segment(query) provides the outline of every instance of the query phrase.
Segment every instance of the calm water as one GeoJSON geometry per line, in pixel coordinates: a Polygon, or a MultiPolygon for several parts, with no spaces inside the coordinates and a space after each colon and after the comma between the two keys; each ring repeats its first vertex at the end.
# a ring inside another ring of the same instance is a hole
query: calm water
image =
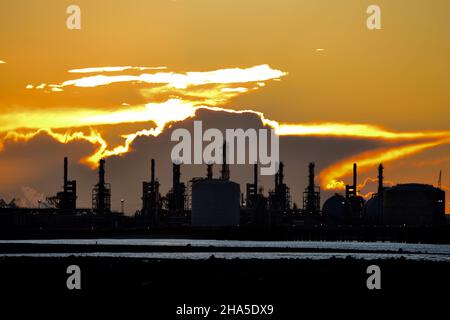
{"type": "Polygon", "coordinates": [[[348,242],[318,241],[246,241],[212,240],[172,239],[56,239],[52,240],[0,240],[1,243],[60,244],[89,245],[147,245],[164,247],[165,246],[197,246],[206,247],[211,246],[211,252],[126,252],[126,246],[123,252],[97,252],[75,253],[40,253],[0,254],[0,256],[27,256],[50,257],[64,257],[73,255],[83,257],[115,257],[161,259],[209,259],[213,254],[216,258],[235,259],[233,258],[246,259],[327,259],[332,257],[343,258],[350,256],[355,258],[372,259],[385,259],[402,257],[413,260],[450,261],[450,245],[432,244],[419,244],[376,242],[348,242]],[[215,248],[228,247],[241,248],[245,247],[258,248],[273,248],[274,252],[249,252],[217,252],[215,248]],[[276,248],[321,249],[321,252],[276,252],[276,248]],[[327,250],[337,251],[342,250],[348,250],[351,252],[327,252],[327,250]]]}

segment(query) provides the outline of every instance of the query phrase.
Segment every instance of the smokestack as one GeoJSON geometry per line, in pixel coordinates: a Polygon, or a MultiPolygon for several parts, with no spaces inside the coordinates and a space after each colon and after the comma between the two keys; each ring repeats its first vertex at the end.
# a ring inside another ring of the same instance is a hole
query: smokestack
{"type": "Polygon", "coordinates": [[[309,163],[309,184],[308,189],[309,187],[309,192],[314,192],[315,190],[315,164],[316,163],[313,162],[309,163]]]}
{"type": "Polygon", "coordinates": [[[106,160],[102,159],[99,162],[99,181],[97,187],[97,208],[97,212],[101,214],[105,213],[106,205],[106,199],[105,194],[106,196],[105,189],[105,161],[106,160]]]}
{"type": "Polygon", "coordinates": [[[175,193],[177,189],[178,191],[178,187],[180,183],[180,164],[177,164],[173,163],[173,190],[175,193]]]}
{"type": "MultiPolygon", "coordinates": [[[[318,214],[320,211],[320,195],[318,191],[316,191],[315,180],[315,162],[310,162],[308,166],[309,175],[308,178],[308,186],[303,194],[303,207],[304,211],[313,214],[318,214]]],[[[348,198],[348,186],[346,186],[346,195],[348,198]]]]}
{"type": "Polygon", "coordinates": [[[284,175],[283,170],[284,172],[284,166],[283,162],[280,162],[279,167],[279,175],[278,180],[279,178],[279,184],[280,186],[283,185],[284,181],[284,175]]]}
{"type": "Polygon", "coordinates": [[[442,170],[439,171],[438,184],[438,188],[442,190],[442,170]]]}
{"type": "Polygon", "coordinates": [[[102,158],[99,162],[99,186],[103,187],[105,182],[105,168],[104,170],[105,164],[105,160],[103,159],[102,158]]]}
{"type": "Polygon", "coordinates": [[[378,196],[382,196],[383,190],[383,169],[384,169],[382,164],[380,164],[378,168],[378,196]]]}
{"type": "Polygon", "coordinates": [[[68,188],[68,158],[66,157],[64,157],[64,180],[63,189],[65,193],[67,192],[68,188]]]}
{"type": "Polygon", "coordinates": [[[223,145],[223,151],[222,149],[223,153],[222,151],[223,155],[223,164],[225,164],[228,162],[226,161],[227,159],[226,160],[227,155],[227,151],[226,153],[227,149],[226,142],[224,142],[223,145]]]}
{"type": "Polygon", "coordinates": [[[207,179],[209,179],[209,180],[213,178],[213,164],[208,164],[207,167],[207,179]]]}
{"type": "Polygon", "coordinates": [[[222,154],[223,152],[222,172],[221,171],[222,179],[225,180],[229,180],[230,176],[229,166],[227,163],[227,146],[225,141],[223,144],[223,149],[222,154]]]}
{"type": "Polygon", "coordinates": [[[357,165],[355,162],[353,165],[353,184],[355,195],[356,197],[357,193],[357,165]]]}
{"type": "Polygon", "coordinates": [[[152,185],[154,185],[155,179],[155,159],[152,158],[151,161],[151,181],[152,185]]]}
{"type": "Polygon", "coordinates": [[[255,195],[257,194],[258,186],[258,165],[256,162],[254,165],[254,189],[255,195]]]}

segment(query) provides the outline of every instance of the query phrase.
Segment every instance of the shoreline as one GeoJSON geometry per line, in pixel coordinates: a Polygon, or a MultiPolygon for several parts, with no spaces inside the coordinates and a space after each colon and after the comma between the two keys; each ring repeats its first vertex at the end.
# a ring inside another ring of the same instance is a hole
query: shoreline
{"type": "Polygon", "coordinates": [[[102,228],[80,229],[0,229],[0,240],[52,239],[80,239],[103,238],[143,238],[156,239],[160,238],[175,239],[198,239],[270,241],[343,241],[376,242],[422,243],[437,244],[450,244],[450,224],[438,227],[378,227],[374,226],[300,227],[254,228],[237,227],[233,228],[203,228],[183,227],[142,229],[128,228],[102,228]]]}

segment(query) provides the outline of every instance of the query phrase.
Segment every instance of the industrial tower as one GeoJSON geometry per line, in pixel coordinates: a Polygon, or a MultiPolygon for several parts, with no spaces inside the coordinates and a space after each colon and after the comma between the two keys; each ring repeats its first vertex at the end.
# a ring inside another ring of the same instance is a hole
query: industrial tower
{"type": "Polygon", "coordinates": [[[57,200],[56,207],[64,211],[72,212],[76,209],[77,191],[77,185],[76,180],[68,180],[68,158],[64,156],[64,164],[63,187],[63,191],[57,193],[57,200]]]}
{"type": "Polygon", "coordinates": [[[161,211],[161,206],[159,188],[160,185],[158,180],[155,177],[155,159],[151,159],[151,179],[149,182],[145,181],[142,183],[143,187],[142,200],[142,215],[150,220],[152,224],[157,224],[159,212],[161,211]]]}
{"type": "Polygon", "coordinates": [[[105,160],[101,159],[99,162],[99,181],[94,187],[92,191],[92,205],[94,212],[101,215],[107,213],[111,212],[111,187],[109,183],[105,183],[105,160]]]}
{"type": "Polygon", "coordinates": [[[308,186],[303,193],[303,212],[309,214],[320,214],[320,187],[315,185],[315,163],[311,162],[308,167],[309,171],[309,175],[308,180],[309,181],[308,186]]]}

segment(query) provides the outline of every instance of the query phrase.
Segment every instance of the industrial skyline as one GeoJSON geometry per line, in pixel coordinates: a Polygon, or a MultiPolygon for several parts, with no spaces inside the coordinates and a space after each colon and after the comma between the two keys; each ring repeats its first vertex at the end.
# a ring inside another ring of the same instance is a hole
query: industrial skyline
{"type": "MultiPolygon", "coordinates": [[[[155,158],[163,174],[159,175],[161,192],[165,193],[169,191],[172,179],[170,174],[171,168],[170,150],[173,145],[170,141],[170,131],[168,130],[160,137],[162,142],[148,141],[145,137],[139,138],[138,148],[147,152],[133,152],[124,157],[116,157],[108,158],[109,170],[109,182],[114,186],[114,196],[111,201],[111,207],[116,211],[120,211],[123,204],[127,214],[131,215],[141,208],[140,198],[141,188],[136,181],[141,181],[147,177],[149,159],[155,158]],[[135,164],[122,170],[124,163],[135,164]]],[[[333,161],[333,157],[339,158],[342,154],[352,148],[351,144],[347,141],[337,140],[332,145],[325,139],[317,138],[316,142],[317,146],[313,148],[309,147],[312,141],[297,141],[289,137],[280,139],[280,150],[282,159],[289,169],[285,179],[291,190],[292,203],[302,208],[303,202],[303,192],[308,184],[308,171],[303,169],[312,161],[316,163],[315,181],[317,188],[321,189],[322,204],[325,199],[337,192],[344,194],[346,188],[331,189],[323,188],[320,180],[321,170],[325,165],[320,161],[313,161],[318,158],[323,158],[325,153],[329,163],[333,161]]],[[[59,184],[60,179],[56,169],[61,166],[56,157],[45,157],[45,162],[50,161],[55,167],[48,170],[48,176],[43,183],[47,186],[44,193],[38,192],[31,188],[25,188],[19,189],[14,192],[0,193],[0,198],[10,201],[13,197],[23,206],[34,206],[39,202],[55,194],[55,185],[59,184]]],[[[91,195],[89,190],[97,183],[95,171],[83,165],[76,162],[77,156],[67,145],[64,153],[58,152],[61,158],[67,155],[72,159],[71,166],[72,175],[77,176],[77,185],[80,190],[78,197],[78,203],[85,208],[91,207],[91,195]]],[[[377,163],[366,170],[359,170],[359,177],[358,190],[365,200],[369,200],[372,194],[377,192],[377,163]]],[[[387,162],[388,177],[385,182],[386,186],[399,183],[418,182],[438,186],[440,171],[424,180],[411,180],[407,177],[392,179],[396,176],[397,165],[387,162]]],[[[226,113],[221,115],[209,110],[200,116],[211,122],[209,126],[214,126],[219,123],[223,127],[227,127],[231,123],[247,123],[247,119],[242,120],[239,114],[230,119],[226,113]],[[224,122],[222,118],[226,118],[228,122],[224,122]]],[[[241,185],[241,191],[245,192],[245,185],[253,179],[251,173],[251,165],[232,165],[233,169],[232,178],[241,185]]],[[[203,176],[204,165],[183,165],[183,182],[187,183],[190,177],[203,176]]],[[[268,195],[268,190],[273,184],[273,176],[259,176],[259,183],[264,189],[264,194],[268,195]]],[[[31,181],[27,181],[28,177],[24,177],[23,185],[27,186],[32,185],[33,174],[30,174],[31,181]]],[[[172,129],[179,127],[184,128],[192,128],[191,124],[184,123],[178,126],[174,125],[172,129]]],[[[370,148],[371,146],[361,142],[359,148],[370,148]]],[[[349,163],[347,169],[352,172],[352,163],[349,163]]],[[[351,181],[351,175],[343,181],[351,181]]],[[[39,172],[41,168],[37,171],[34,165],[33,170],[39,172]]]]}
{"type": "MultiPolygon", "coordinates": [[[[168,144],[167,131],[174,127],[188,127],[193,119],[221,117],[228,127],[271,127],[280,135],[286,166],[303,166],[314,160],[317,165],[317,183],[326,196],[345,191],[345,181],[352,177],[351,163],[358,162],[362,193],[368,198],[376,189],[376,167],[381,161],[390,168],[389,181],[394,184],[415,181],[436,185],[441,171],[440,186],[448,191],[450,171],[448,113],[449,95],[447,74],[442,71],[449,69],[448,20],[442,13],[450,9],[447,1],[437,1],[431,6],[419,1],[378,1],[383,13],[383,30],[369,31],[365,25],[367,4],[354,0],[341,4],[330,1],[300,3],[288,0],[263,3],[251,0],[238,7],[226,1],[217,0],[214,4],[203,1],[165,1],[128,3],[117,0],[104,7],[95,2],[79,1],[83,22],[81,30],[68,30],[65,25],[67,3],[25,1],[25,6],[10,2],[1,4],[0,35],[5,41],[0,53],[0,111],[0,176],[0,197],[7,199],[18,197],[25,203],[50,196],[56,179],[52,173],[58,162],[43,155],[52,153],[57,158],[67,155],[77,163],[74,171],[82,188],[96,183],[90,176],[101,157],[113,163],[113,172],[125,173],[131,168],[144,169],[144,160],[165,149],[161,144],[168,144]],[[234,17],[232,26],[227,17],[216,12],[226,12],[234,17]],[[40,166],[40,171],[29,165],[27,159],[40,166]],[[207,31],[199,21],[209,22],[207,31]],[[158,19],[147,19],[148,12],[158,19]],[[403,13],[406,4],[410,14],[403,13]]],[[[111,178],[118,199],[112,201],[112,207],[119,210],[125,198],[125,211],[132,212],[140,205],[134,183],[139,176],[121,177],[115,173],[111,178]]],[[[306,173],[286,177],[295,197],[300,204],[306,173]]],[[[236,171],[241,186],[246,183],[246,170],[236,171]]],[[[91,202],[89,194],[78,199],[86,206],[91,202]]],[[[188,169],[188,175],[197,175],[201,169],[188,169]]],[[[167,159],[155,157],[159,163],[166,163],[167,159]]]]}
{"type": "Polygon", "coordinates": [[[124,199],[121,199],[121,212],[115,212],[111,207],[112,190],[111,185],[106,179],[105,159],[100,159],[98,166],[98,182],[92,187],[92,207],[77,207],[78,190],[76,180],[68,180],[68,158],[64,156],[62,189],[53,196],[38,200],[38,206],[22,207],[13,199],[10,203],[0,198],[0,213],[6,227],[14,229],[26,227],[65,228],[73,229],[91,227],[98,227],[98,223],[124,229],[131,226],[136,228],[197,227],[255,227],[262,228],[311,226],[315,227],[332,226],[397,226],[420,227],[445,225],[447,221],[445,214],[445,191],[439,187],[418,183],[399,184],[394,186],[384,186],[384,168],[382,164],[378,165],[377,191],[367,200],[359,192],[357,163],[353,164],[353,174],[352,183],[345,186],[345,194],[334,194],[321,204],[321,192],[315,181],[315,162],[308,163],[308,184],[303,193],[302,208],[291,197],[290,188],[285,182],[285,165],[281,160],[277,166],[273,186],[264,194],[264,186],[259,183],[258,163],[253,163],[253,182],[246,183],[245,194],[238,183],[232,181],[228,155],[229,150],[227,142],[223,142],[221,153],[220,174],[217,178],[214,174],[214,163],[206,164],[206,175],[199,177],[190,177],[186,183],[182,182],[182,163],[172,162],[172,186],[165,195],[160,192],[160,184],[156,169],[156,161],[152,158],[150,162],[150,180],[142,182],[141,206],[133,215],[130,220],[124,220],[124,199]],[[65,221],[68,216],[72,216],[72,220],[65,221]]]}

